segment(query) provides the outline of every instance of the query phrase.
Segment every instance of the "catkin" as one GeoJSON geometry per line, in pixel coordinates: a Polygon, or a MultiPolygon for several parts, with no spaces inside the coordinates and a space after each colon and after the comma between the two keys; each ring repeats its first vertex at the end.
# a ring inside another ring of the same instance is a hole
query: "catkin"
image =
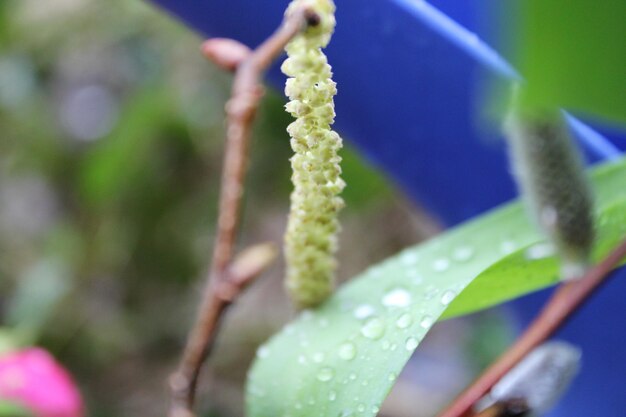
{"type": "Polygon", "coordinates": [[[337,235],[339,229],[338,214],[344,203],[339,194],[345,185],[340,177],[341,171],[338,151],[342,146],[341,137],[330,128],[335,116],[333,98],[337,91],[332,78],[331,68],[322,50],[328,43],[335,27],[334,4],[331,0],[295,0],[286,11],[290,13],[293,8],[306,5],[316,12],[320,19],[293,39],[286,47],[288,57],[280,68],[288,77],[284,91],[290,100],[285,109],[296,119],[288,128],[294,154],[291,159],[293,190],[291,197],[291,206],[285,238],[286,276],[286,287],[295,305],[299,308],[313,307],[324,301],[333,291],[336,265],[337,235]]]}
{"type": "Polygon", "coordinates": [[[505,124],[505,128],[509,138],[514,169],[527,203],[536,221],[546,234],[555,248],[561,260],[562,279],[569,279],[582,276],[588,266],[590,253],[594,238],[594,232],[592,211],[593,201],[591,191],[584,173],[581,157],[570,137],[563,117],[558,109],[542,110],[534,110],[515,107],[510,113],[505,124]]]}

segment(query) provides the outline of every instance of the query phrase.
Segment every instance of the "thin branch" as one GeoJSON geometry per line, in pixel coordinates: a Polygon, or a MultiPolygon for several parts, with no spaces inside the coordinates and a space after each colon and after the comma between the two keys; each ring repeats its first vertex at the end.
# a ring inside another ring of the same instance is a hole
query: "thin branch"
{"type": "Polygon", "coordinates": [[[558,330],[572,315],[593,293],[605,280],[610,273],[626,255],[626,241],[623,241],[616,249],[601,262],[587,272],[583,278],[562,284],[557,290],[540,313],[517,341],[499,358],[470,386],[462,393],[456,399],[439,417],[468,417],[472,415],[472,408],[499,380],[531,351],[558,330]]]}
{"type": "MultiPolygon", "coordinates": [[[[251,128],[263,91],[261,85],[262,74],[282,52],[287,43],[305,27],[319,21],[317,15],[308,8],[300,8],[286,16],[278,30],[248,55],[241,47],[233,57],[212,58],[217,62],[230,62],[237,66],[230,99],[226,106],[227,119],[226,146],[220,196],[218,221],[211,267],[196,320],[188,339],[179,368],[170,378],[172,402],[169,417],[191,417],[200,370],[213,345],[224,311],[253,279],[274,258],[266,251],[255,257],[249,256],[246,262],[231,263],[239,218],[251,128]]],[[[226,51],[222,44],[210,51],[209,55],[226,51]]]]}

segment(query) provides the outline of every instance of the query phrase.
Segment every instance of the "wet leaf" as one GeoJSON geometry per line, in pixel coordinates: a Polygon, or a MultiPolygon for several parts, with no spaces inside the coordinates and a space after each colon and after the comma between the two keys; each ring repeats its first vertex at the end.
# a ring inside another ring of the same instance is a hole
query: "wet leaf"
{"type": "MultiPolygon", "coordinates": [[[[497,209],[425,243],[411,248],[369,269],[344,286],[327,302],[315,311],[306,311],[258,350],[256,361],[251,369],[247,389],[247,409],[249,417],[265,417],[374,416],[410,356],[428,331],[449,307],[444,317],[466,314],[556,283],[558,266],[540,235],[530,223],[520,203],[513,203],[497,209]],[[463,291],[469,286],[467,296],[463,291]]],[[[607,253],[626,232],[626,160],[595,168],[592,175],[598,208],[598,241],[594,253],[597,258],[607,253]]]]}

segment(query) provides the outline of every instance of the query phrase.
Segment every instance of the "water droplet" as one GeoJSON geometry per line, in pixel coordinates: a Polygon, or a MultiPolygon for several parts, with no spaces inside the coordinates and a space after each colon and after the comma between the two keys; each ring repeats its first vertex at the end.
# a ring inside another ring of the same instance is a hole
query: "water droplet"
{"type": "Polygon", "coordinates": [[[429,300],[431,299],[439,293],[439,289],[436,288],[432,286],[429,286],[424,294],[424,299],[429,300]]]}
{"type": "Polygon", "coordinates": [[[405,307],[411,304],[411,296],[409,292],[405,289],[401,288],[396,288],[391,290],[384,295],[382,299],[382,304],[388,307],[405,307]]]}
{"type": "Polygon", "coordinates": [[[409,337],[406,341],[405,344],[405,348],[410,351],[412,351],[416,349],[419,343],[417,339],[413,337],[409,337]]]}
{"type": "Polygon", "coordinates": [[[397,374],[392,372],[390,374],[389,372],[388,378],[387,376],[388,381],[395,381],[397,378],[397,374]]]}
{"type": "Polygon", "coordinates": [[[265,358],[269,356],[270,352],[269,348],[266,346],[261,346],[257,351],[256,356],[261,359],[265,358]]]}
{"type": "Polygon", "coordinates": [[[400,260],[400,261],[403,265],[408,266],[413,265],[417,263],[419,259],[418,255],[411,251],[406,251],[401,255],[400,260]]]}
{"type": "Polygon", "coordinates": [[[444,305],[448,305],[453,301],[457,294],[455,291],[451,290],[446,290],[441,297],[441,303],[444,305]]]}
{"type": "Polygon", "coordinates": [[[356,380],[357,376],[355,373],[351,373],[349,376],[349,379],[352,380],[356,380]]]}
{"type": "Polygon", "coordinates": [[[410,326],[413,322],[413,320],[410,314],[406,313],[400,316],[396,321],[396,326],[401,329],[404,329],[410,326]]]}
{"type": "Polygon", "coordinates": [[[501,253],[506,255],[512,253],[516,250],[517,246],[514,241],[506,240],[502,241],[500,245],[500,249],[501,253]]]}
{"type": "Polygon", "coordinates": [[[406,274],[408,279],[410,279],[413,283],[417,285],[422,283],[423,282],[423,278],[418,269],[412,268],[414,269],[411,269],[407,270],[406,274]]]}
{"type": "Polygon", "coordinates": [[[302,408],[302,404],[298,402],[297,401],[294,405],[295,408],[299,410],[302,408]]]}
{"type": "Polygon", "coordinates": [[[330,391],[328,396],[328,400],[331,401],[331,402],[336,400],[337,396],[337,395],[335,391],[330,391]]]}
{"type": "Polygon", "coordinates": [[[285,332],[290,335],[295,333],[295,325],[293,323],[289,323],[286,327],[285,325],[285,332]]]}
{"type": "Polygon", "coordinates": [[[382,337],[385,331],[385,324],[381,319],[377,318],[372,318],[367,321],[361,328],[361,334],[367,338],[372,339],[378,339],[382,337]]]}
{"type": "Polygon", "coordinates": [[[437,272],[442,272],[448,269],[450,265],[450,261],[448,259],[444,258],[439,258],[434,261],[432,265],[433,270],[437,272]]]}
{"type": "Polygon", "coordinates": [[[383,340],[382,345],[382,350],[388,350],[390,347],[390,342],[386,340],[383,340]]]}
{"type": "Polygon", "coordinates": [[[453,253],[453,257],[456,261],[463,262],[470,260],[474,254],[474,250],[471,247],[465,246],[457,248],[456,248],[453,253]]]}
{"type": "Polygon", "coordinates": [[[323,362],[325,357],[324,353],[320,352],[317,352],[313,354],[312,358],[313,362],[318,363],[319,363],[323,362]]]}
{"type": "Polygon", "coordinates": [[[391,350],[389,351],[395,351],[397,348],[397,344],[393,343],[394,344],[391,344],[389,349],[391,350]]]}
{"type": "Polygon", "coordinates": [[[429,315],[424,315],[426,316],[423,316],[420,322],[420,326],[425,329],[427,329],[431,327],[433,325],[434,321],[433,317],[429,315]]]}
{"type": "Polygon", "coordinates": [[[339,346],[338,354],[341,359],[349,361],[355,358],[357,352],[356,347],[353,343],[349,342],[346,342],[339,346]]]}
{"type": "Polygon", "coordinates": [[[299,355],[298,358],[298,363],[302,365],[304,365],[308,363],[308,362],[305,356],[303,355],[299,355]]]}
{"type": "Polygon", "coordinates": [[[301,318],[305,321],[307,321],[311,320],[313,316],[313,312],[310,310],[305,310],[301,312],[301,318]]]}
{"type": "Polygon", "coordinates": [[[375,405],[371,407],[371,409],[372,413],[377,414],[380,410],[381,409],[377,406],[375,405]]]}
{"type": "Polygon", "coordinates": [[[355,318],[360,319],[364,319],[369,317],[375,314],[375,308],[372,306],[368,304],[363,304],[356,307],[353,313],[355,318]]]}
{"type": "Polygon", "coordinates": [[[361,403],[357,405],[357,411],[361,413],[365,411],[365,405],[361,403]]]}
{"type": "Polygon", "coordinates": [[[369,381],[365,380],[363,380],[361,384],[363,386],[367,386],[369,383],[369,381]]]}
{"type": "Polygon", "coordinates": [[[382,275],[383,271],[383,269],[381,264],[379,264],[369,269],[367,273],[371,275],[376,276],[382,275]]]}
{"type": "Polygon", "coordinates": [[[255,385],[248,385],[247,388],[247,392],[250,394],[255,396],[258,395],[258,387],[255,385]]]}
{"type": "Polygon", "coordinates": [[[317,374],[317,378],[319,381],[326,382],[331,380],[334,376],[334,372],[332,368],[326,367],[324,367],[319,370],[317,374]]]}
{"type": "Polygon", "coordinates": [[[548,243],[540,243],[532,246],[526,250],[525,255],[526,259],[531,260],[537,260],[549,257],[554,255],[554,250],[553,246],[548,243]]]}

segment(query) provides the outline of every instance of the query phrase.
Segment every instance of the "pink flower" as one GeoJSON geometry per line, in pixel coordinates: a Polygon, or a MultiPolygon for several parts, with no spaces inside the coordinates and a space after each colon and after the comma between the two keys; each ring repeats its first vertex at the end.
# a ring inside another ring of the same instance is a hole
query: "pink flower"
{"type": "Polygon", "coordinates": [[[79,392],[67,371],[60,366],[51,355],[41,348],[29,348],[24,350],[11,352],[0,357],[0,399],[8,400],[21,404],[34,413],[36,417],[84,417],[82,400],[79,392]]]}

